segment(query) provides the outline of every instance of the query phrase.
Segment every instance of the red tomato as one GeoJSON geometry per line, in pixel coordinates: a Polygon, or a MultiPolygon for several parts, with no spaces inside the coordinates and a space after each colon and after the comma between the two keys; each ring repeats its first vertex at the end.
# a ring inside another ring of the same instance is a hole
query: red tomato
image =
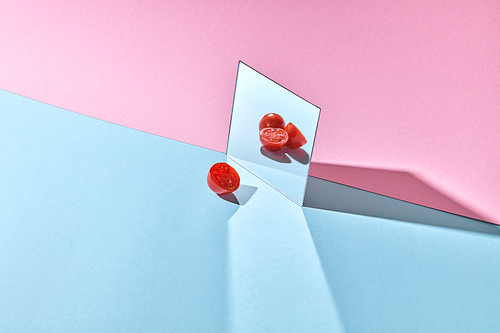
{"type": "Polygon", "coordinates": [[[279,115],[275,113],[269,113],[264,116],[261,120],[259,124],[259,130],[261,130],[264,128],[268,128],[268,127],[285,129],[285,123],[283,118],[279,115]]]}
{"type": "Polygon", "coordinates": [[[288,136],[287,132],[283,129],[279,128],[273,128],[267,127],[269,128],[263,128],[260,132],[260,140],[264,148],[271,151],[277,151],[283,148],[288,140],[288,136]]]}
{"type": "Polygon", "coordinates": [[[215,163],[210,169],[207,177],[207,181],[209,188],[213,191],[218,194],[224,194],[234,192],[239,187],[240,183],[240,178],[236,170],[226,163],[215,163]]]}
{"type": "Polygon", "coordinates": [[[303,134],[300,131],[294,124],[290,123],[286,126],[285,130],[288,134],[288,140],[286,144],[286,146],[293,149],[298,148],[302,146],[307,143],[307,141],[303,134]]]}

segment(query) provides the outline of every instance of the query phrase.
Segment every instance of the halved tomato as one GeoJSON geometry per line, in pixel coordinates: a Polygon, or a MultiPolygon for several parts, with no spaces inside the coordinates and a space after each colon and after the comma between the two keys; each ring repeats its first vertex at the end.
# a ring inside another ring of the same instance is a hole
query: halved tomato
{"type": "Polygon", "coordinates": [[[261,130],[264,128],[268,128],[268,127],[285,129],[285,123],[283,118],[279,115],[275,113],[267,113],[261,120],[259,124],[259,130],[261,130]]]}
{"type": "Polygon", "coordinates": [[[260,140],[264,148],[271,151],[277,151],[283,148],[287,142],[289,137],[287,133],[284,129],[268,127],[261,129],[259,134],[260,136],[260,140]]]}
{"type": "Polygon", "coordinates": [[[285,130],[288,134],[288,140],[286,144],[286,146],[293,149],[298,148],[302,146],[307,143],[307,141],[303,134],[300,131],[294,124],[290,123],[285,127],[285,130]]]}
{"type": "Polygon", "coordinates": [[[233,192],[239,188],[240,182],[240,178],[236,170],[227,163],[215,163],[210,169],[207,177],[207,181],[209,188],[213,191],[218,194],[224,194],[233,192]]]}

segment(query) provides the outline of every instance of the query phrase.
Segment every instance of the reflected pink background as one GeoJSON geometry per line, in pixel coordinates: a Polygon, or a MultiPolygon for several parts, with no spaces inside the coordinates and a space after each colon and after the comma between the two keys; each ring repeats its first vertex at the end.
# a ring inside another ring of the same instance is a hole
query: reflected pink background
{"type": "MultiPolygon", "coordinates": [[[[220,151],[225,151],[238,61],[243,61],[318,106],[322,109],[312,162],[381,170],[403,170],[422,179],[436,190],[484,219],[500,223],[500,2],[475,0],[373,1],[259,1],[234,3],[227,1],[108,1],[0,1],[0,88],[57,106],[118,124],[220,151]]],[[[343,172],[341,181],[355,180],[360,175],[343,172]]],[[[415,187],[416,197],[427,195],[415,187]]],[[[404,187],[405,183],[395,182],[392,187],[404,187]]]]}

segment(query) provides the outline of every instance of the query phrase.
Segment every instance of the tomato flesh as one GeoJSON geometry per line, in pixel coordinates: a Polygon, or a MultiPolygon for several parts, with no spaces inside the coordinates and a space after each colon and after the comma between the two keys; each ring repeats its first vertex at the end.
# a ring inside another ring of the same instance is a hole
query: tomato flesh
{"type": "Polygon", "coordinates": [[[271,151],[278,151],[284,147],[288,140],[288,133],[283,129],[279,128],[275,128],[267,127],[269,128],[264,128],[260,130],[260,140],[264,148],[271,151]]]}
{"type": "Polygon", "coordinates": [[[207,182],[210,189],[214,192],[218,194],[222,194],[231,193],[238,189],[240,184],[240,178],[236,170],[226,163],[215,163],[210,169],[207,178],[207,182]]]}
{"type": "Polygon", "coordinates": [[[285,130],[288,134],[288,140],[286,144],[286,146],[292,149],[301,148],[305,143],[306,145],[307,141],[303,134],[300,131],[294,124],[290,123],[285,127],[285,130]]]}
{"type": "Polygon", "coordinates": [[[285,123],[283,118],[279,115],[275,113],[267,113],[261,120],[259,124],[259,130],[261,130],[264,128],[270,128],[268,127],[274,128],[278,128],[285,129],[285,123]]]}

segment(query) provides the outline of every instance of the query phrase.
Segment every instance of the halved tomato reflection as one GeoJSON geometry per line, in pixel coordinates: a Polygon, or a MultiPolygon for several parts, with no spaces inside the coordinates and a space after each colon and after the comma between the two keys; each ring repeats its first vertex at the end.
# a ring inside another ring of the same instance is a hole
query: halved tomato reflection
{"type": "Polygon", "coordinates": [[[284,147],[288,140],[288,134],[284,129],[280,128],[275,128],[267,127],[269,128],[264,128],[260,130],[260,140],[264,148],[271,151],[278,151],[284,147]]]}
{"type": "Polygon", "coordinates": [[[288,134],[289,137],[286,146],[293,149],[299,148],[308,142],[307,141],[306,139],[299,129],[294,125],[294,124],[290,123],[285,127],[285,130],[288,134]]]}
{"type": "Polygon", "coordinates": [[[218,194],[222,194],[231,193],[238,189],[240,184],[240,179],[239,175],[235,169],[228,164],[223,162],[214,164],[210,169],[207,178],[207,182],[210,189],[214,192],[218,194]]]}

